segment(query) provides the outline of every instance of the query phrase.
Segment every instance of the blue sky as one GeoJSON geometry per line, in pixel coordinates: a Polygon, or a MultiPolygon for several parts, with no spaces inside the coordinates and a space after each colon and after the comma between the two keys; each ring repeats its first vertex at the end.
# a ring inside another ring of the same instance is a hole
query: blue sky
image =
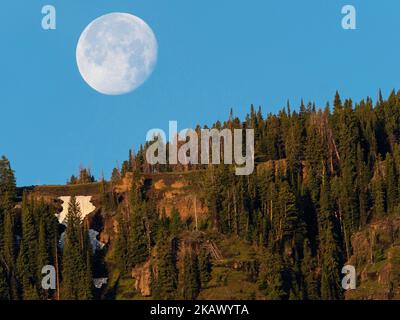
{"type": "Polygon", "coordinates": [[[151,128],[168,128],[168,120],[177,120],[180,129],[227,119],[231,107],[241,117],[248,111],[250,104],[262,105],[264,113],[277,111],[290,99],[292,107],[297,106],[301,98],[314,101],[320,106],[332,100],[335,90],[339,90],[343,96],[357,100],[368,95],[375,98],[380,87],[386,96],[392,88],[400,88],[400,43],[398,39],[400,2],[395,0],[342,1],[332,0],[189,0],[45,0],[3,0],[0,16],[1,39],[0,64],[0,153],[9,157],[16,172],[18,185],[64,183],[71,174],[76,172],[80,164],[90,167],[97,178],[103,172],[107,177],[114,166],[127,158],[128,149],[137,146],[144,141],[146,133],[151,128]],[[75,61],[75,48],[81,32],[94,19],[109,12],[126,12],[136,15],[148,23],[157,37],[159,48],[158,62],[153,74],[143,86],[130,94],[119,96],[108,96],[100,94],[89,87],[80,76],[75,61]],[[57,8],[57,31],[44,31],[41,27],[41,7],[48,3],[57,8]],[[341,25],[341,7],[346,4],[353,4],[357,10],[357,30],[342,30],[341,25]]]}

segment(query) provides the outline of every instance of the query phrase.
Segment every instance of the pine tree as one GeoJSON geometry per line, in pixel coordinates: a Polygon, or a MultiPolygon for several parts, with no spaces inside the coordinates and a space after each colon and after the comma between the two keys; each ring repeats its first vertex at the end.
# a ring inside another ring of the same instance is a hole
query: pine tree
{"type": "Polygon", "coordinates": [[[121,174],[118,168],[119,167],[115,167],[112,172],[111,181],[111,183],[115,185],[116,184],[120,183],[121,179],[121,174]]]}
{"type": "Polygon", "coordinates": [[[206,287],[208,283],[211,279],[212,267],[212,263],[210,254],[205,250],[200,250],[199,261],[200,276],[201,282],[201,287],[204,288],[206,287]]]}
{"type": "Polygon", "coordinates": [[[172,235],[177,235],[181,229],[182,223],[179,212],[174,206],[171,211],[170,227],[170,231],[172,235]]]}
{"type": "Polygon", "coordinates": [[[63,269],[62,273],[63,277],[62,286],[62,298],[66,300],[76,300],[91,299],[91,284],[88,283],[87,252],[88,248],[85,248],[85,243],[84,239],[88,235],[84,235],[84,230],[81,224],[81,213],[79,205],[75,197],[71,197],[67,217],[67,225],[63,256],[63,269]]]}
{"type": "Polygon", "coordinates": [[[342,298],[342,289],[340,283],[341,257],[342,255],[338,239],[339,237],[331,206],[329,182],[325,176],[323,185],[321,190],[320,211],[321,220],[320,221],[320,236],[322,256],[321,296],[321,298],[325,300],[334,300],[342,298]]]}
{"type": "Polygon", "coordinates": [[[83,260],[85,264],[85,268],[83,272],[81,287],[81,300],[89,300],[93,299],[93,279],[92,275],[93,271],[92,272],[93,260],[93,249],[90,241],[89,234],[89,229],[86,223],[82,229],[83,234],[82,235],[82,252],[83,260]]]}
{"type": "Polygon", "coordinates": [[[3,248],[4,244],[4,239],[5,233],[3,233],[6,215],[12,211],[14,206],[14,202],[16,194],[16,183],[15,179],[14,172],[11,168],[9,160],[4,156],[0,160],[0,232],[0,253],[3,248]]]}
{"type": "Polygon", "coordinates": [[[171,241],[167,238],[163,237],[163,239],[160,239],[157,250],[157,277],[155,287],[155,293],[154,295],[156,299],[161,299],[165,300],[174,299],[177,293],[177,269],[176,269],[174,256],[173,254],[171,241]]]}
{"type": "Polygon", "coordinates": [[[317,265],[316,260],[312,255],[308,239],[304,243],[303,255],[304,254],[301,264],[301,270],[303,278],[303,295],[304,299],[311,300],[318,300],[320,295],[319,294],[319,284],[318,278],[316,273],[316,269],[317,265]]]}
{"type": "Polygon", "coordinates": [[[130,266],[134,266],[141,263],[145,262],[149,254],[148,241],[146,235],[146,231],[144,219],[144,211],[145,211],[142,198],[141,191],[138,185],[134,185],[131,192],[131,199],[130,203],[131,207],[130,226],[128,243],[129,257],[130,266]]]}
{"type": "MultiPolygon", "coordinates": [[[[384,180],[381,173],[380,164],[378,163],[376,167],[376,171],[375,175],[372,180],[372,188],[373,208],[373,212],[375,217],[385,216],[384,215],[386,212],[386,194],[385,189],[384,180]]],[[[378,161],[379,163],[379,159],[378,157],[378,161]]]]}
{"type": "Polygon", "coordinates": [[[125,222],[122,216],[122,213],[120,213],[117,218],[118,225],[117,229],[117,233],[114,248],[114,258],[119,269],[123,273],[128,273],[130,265],[129,259],[128,245],[128,236],[125,222]]]}
{"type": "Polygon", "coordinates": [[[264,257],[261,265],[258,282],[260,290],[266,295],[269,300],[283,300],[288,298],[288,294],[284,291],[283,266],[283,261],[281,256],[277,253],[267,252],[264,257]]]}
{"type": "Polygon", "coordinates": [[[34,212],[35,208],[35,203],[33,200],[29,200],[27,194],[24,192],[22,207],[22,238],[17,262],[20,281],[22,285],[23,296],[25,300],[38,298],[36,286],[38,281],[37,252],[37,232],[35,224],[34,212]]]}
{"type": "Polygon", "coordinates": [[[149,253],[147,243],[144,223],[143,222],[143,218],[140,211],[132,212],[130,228],[129,239],[129,260],[131,265],[134,266],[141,263],[145,262],[147,258],[149,253]]]}
{"type": "Polygon", "coordinates": [[[0,301],[3,300],[10,300],[10,288],[9,286],[7,272],[1,260],[0,261],[0,301]]]}
{"type": "MultiPolygon", "coordinates": [[[[43,276],[41,272],[43,267],[50,264],[50,256],[49,251],[50,247],[47,242],[46,235],[46,228],[44,218],[40,221],[39,229],[37,249],[37,278],[39,283],[42,276],[43,276]]],[[[50,298],[49,297],[49,292],[45,290],[40,290],[40,296],[44,299],[50,298]]]]}
{"type": "Polygon", "coordinates": [[[290,188],[287,182],[283,182],[280,186],[278,198],[280,208],[281,216],[279,224],[281,232],[280,237],[283,241],[295,245],[291,242],[298,240],[295,237],[300,235],[300,230],[301,226],[300,215],[298,210],[296,206],[296,199],[294,195],[290,190],[290,188]]]}
{"type": "Polygon", "coordinates": [[[192,250],[188,250],[184,255],[183,268],[184,275],[183,279],[183,283],[182,296],[184,300],[194,300],[198,295],[200,291],[201,285],[200,275],[199,268],[199,264],[197,256],[192,250]]]}
{"type": "Polygon", "coordinates": [[[387,154],[385,162],[386,172],[386,185],[387,205],[387,209],[389,213],[392,213],[398,203],[398,187],[397,189],[398,182],[397,184],[398,179],[393,159],[391,155],[392,154],[387,154]]]}
{"type": "Polygon", "coordinates": [[[339,134],[339,139],[340,168],[341,172],[340,187],[341,191],[339,197],[341,210],[339,212],[342,218],[342,226],[344,230],[344,234],[345,250],[348,258],[351,254],[351,247],[350,236],[359,226],[359,206],[357,202],[357,194],[359,193],[358,186],[356,182],[357,169],[356,165],[357,161],[357,141],[360,140],[358,124],[353,108],[352,110],[352,100],[345,100],[344,108],[341,114],[341,118],[339,134]]]}

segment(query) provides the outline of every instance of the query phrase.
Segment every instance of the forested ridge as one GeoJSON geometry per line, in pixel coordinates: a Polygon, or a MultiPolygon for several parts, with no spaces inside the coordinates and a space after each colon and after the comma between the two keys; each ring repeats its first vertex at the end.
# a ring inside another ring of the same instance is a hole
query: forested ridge
{"type": "MultiPolygon", "coordinates": [[[[243,122],[231,112],[228,121],[214,123],[214,128],[254,128],[256,170],[250,176],[235,176],[234,165],[148,165],[145,154],[148,143],[140,147],[138,152],[130,151],[128,160],[119,168],[114,168],[110,182],[101,180],[99,184],[102,211],[117,222],[115,233],[107,248],[107,255],[102,263],[88,247],[88,223],[79,220],[80,210],[75,198],[71,198],[64,249],[59,248],[60,228],[55,217],[53,204],[26,191],[22,199],[18,199],[13,170],[5,156],[0,162],[0,299],[76,299],[115,298],[109,293],[99,293],[90,280],[104,261],[110,274],[118,274],[119,279],[130,276],[132,269],[147,263],[150,271],[151,297],[159,299],[197,299],[215,279],[217,263],[206,245],[198,245],[191,237],[200,233],[213,239],[239,239],[255,252],[254,259],[245,268],[254,289],[247,298],[278,299],[344,299],[344,292],[341,286],[341,270],[353,253],[352,236],[376,220],[397,218],[400,214],[400,92],[393,91],[386,100],[380,95],[375,103],[370,97],[355,104],[351,99],[342,100],[337,92],[332,105],[321,109],[310,103],[291,109],[290,103],[276,114],[264,115],[261,109],[255,110],[253,106],[243,122]],[[175,209],[167,215],[165,208],[160,208],[142,177],[148,175],[178,172],[193,173],[189,181],[198,190],[197,197],[208,207],[207,216],[198,221],[175,209]],[[41,289],[41,265],[56,265],[59,278],[58,290],[46,291],[41,289]],[[114,187],[122,183],[128,175],[133,183],[125,196],[119,195],[114,187]]],[[[88,170],[82,168],[80,176],[71,178],[69,184],[93,183],[94,179],[88,170]]],[[[390,296],[395,296],[400,284],[400,272],[394,272],[390,279],[390,296]]],[[[383,252],[372,252],[373,259],[385,259],[383,252]]],[[[400,251],[396,251],[398,256],[390,257],[400,266],[400,251]]]]}

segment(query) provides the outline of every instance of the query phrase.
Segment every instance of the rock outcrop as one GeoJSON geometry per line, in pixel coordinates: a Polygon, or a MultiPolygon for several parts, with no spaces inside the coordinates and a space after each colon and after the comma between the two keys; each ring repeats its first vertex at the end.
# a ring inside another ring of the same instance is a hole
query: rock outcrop
{"type": "Polygon", "coordinates": [[[132,270],[132,277],[135,281],[135,290],[143,296],[146,297],[151,296],[152,291],[151,290],[151,260],[149,259],[148,261],[141,265],[136,267],[132,270]]]}
{"type": "Polygon", "coordinates": [[[400,217],[387,217],[370,223],[364,230],[356,233],[352,236],[352,242],[353,254],[347,263],[348,264],[355,266],[357,274],[357,289],[346,292],[346,299],[396,299],[400,298],[399,276],[400,270],[400,217]]]}

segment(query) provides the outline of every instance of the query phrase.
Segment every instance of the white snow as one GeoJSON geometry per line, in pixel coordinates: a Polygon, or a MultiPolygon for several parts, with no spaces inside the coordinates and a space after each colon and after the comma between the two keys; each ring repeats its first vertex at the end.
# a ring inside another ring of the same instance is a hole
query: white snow
{"type": "MultiPolygon", "coordinates": [[[[96,208],[91,202],[92,196],[76,196],[76,199],[79,205],[81,212],[81,220],[83,221],[86,216],[93,212],[96,208]]],[[[56,215],[60,224],[67,225],[66,217],[68,213],[69,204],[71,197],[69,196],[62,196],[58,198],[63,201],[62,206],[63,209],[61,213],[57,214],[56,215]]],[[[97,239],[99,232],[93,229],[89,229],[89,236],[92,247],[94,252],[99,249],[103,248],[105,244],[101,242],[97,239]]],[[[61,234],[59,245],[63,250],[65,237],[65,232],[61,234]]]]}
{"type": "Polygon", "coordinates": [[[99,289],[104,285],[107,284],[108,280],[108,278],[94,278],[93,281],[95,287],[99,289]]]}
{"type": "MultiPolygon", "coordinates": [[[[105,245],[105,244],[97,239],[99,232],[93,229],[89,229],[89,237],[93,252],[94,254],[96,250],[102,250],[105,245]]],[[[65,231],[61,234],[59,242],[59,247],[63,250],[64,247],[65,237],[66,232],[65,231]]]]}
{"type": "Polygon", "coordinates": [[[93,250],[93,252],[99,249],[102,249],[105,245],[105,244],[98,240],[97,237],[99,233],[95,230],[93,229],[89,229],[89,236],[90,240],[93,250]]]}
{"type": "MultiPolygon", "coordinates": [[[[79,204],[81,212],[81,218],[82,220],[88,215],[93,212],[96,208],[91,202],[92,197],[90,196],[77,196],[76,199],[79,204]]],[[[68,213],[69,204],[71,197],[69,196],[62,196],[58,198],[63,201],[62,206],[63,209],[61,213],[55,215],[59,218],[58,219],[60,224],[62,224],[66,225],[66,217],[68,213]]]]}

